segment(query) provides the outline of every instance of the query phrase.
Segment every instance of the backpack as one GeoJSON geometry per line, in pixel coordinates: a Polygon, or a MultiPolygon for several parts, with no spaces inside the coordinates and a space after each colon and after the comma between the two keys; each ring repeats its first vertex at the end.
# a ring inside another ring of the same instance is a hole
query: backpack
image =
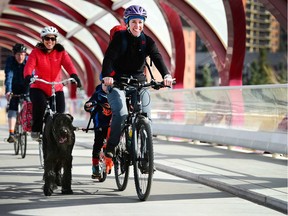
{"type": "Polygon", "coordinates": [[[24,131],[29,132],[31,132],[32,128],[32,102],[24,101],[23,104],[22,110],[20,111],[20,115],[18,116],[20,124],[22,125],[24,131]]]}
{"type": "MultiPolygon", "coordinates": [[[[125,52],[127,45],[127,39],[125,35],[126,30],[127,30],[126,26],[121,25],[117,25],[110,29],[110,43],[116,33],[118,34],[119,33],[121,34],[123,39],[122,42],[123,43],[122,46],[123,47],[122,52],[125,52]]],[[[145,56],[146,46],[146,38],[144,34],[145,33],[141,33],[141,35],[140,35],[142,39],[141,44],[141,50],[144,54],[145,56]]],[[[145,64],[148,69],[152,79],[154,79],[154,78],[151,71],[150,67],[152,65],[152,61],[150,58],[150,66],[149,65],[145,59],[145,64]]]]}
{"type": "Polygon", "coordinates": [[[123,32],[127,30],[126,26],[121,25],[117,25],[115,26],[111,29],[110,30],[110,42],[112,40],[116,32],[123,31],[123,32]]]}

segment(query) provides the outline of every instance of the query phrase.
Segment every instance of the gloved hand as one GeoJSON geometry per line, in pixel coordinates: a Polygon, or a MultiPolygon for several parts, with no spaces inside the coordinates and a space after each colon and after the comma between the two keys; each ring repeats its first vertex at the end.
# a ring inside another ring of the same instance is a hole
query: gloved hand
{"type": "Polygon", "coordinates": [[[24,84],[27,89],[29,89],[30,81],[30,79],[33,77],[31,75],[27,75],[24,79],[24,84]]]}
{"type": "Polygon", "coordinates": [[[92,112],[95,108],[97,104],[97,101],[87,101],[84,106],[84,110],[87,112],[92,112]]]}
{"type": "Polygon", "coordinates": [[[11,97],[11,92],[7,92],[5,96],[8,102],[10,101],[11,97]]]}
{"type": "Polygon", "coordinates": [[[24,101],[30,102],[31,101],[29,95],[30,94],[24,94],[24,101]]]}
{"type": "Polygon", "coordinates": [[[172,87],[174,80],[170,74],[166,74],[164,77],[164,81],[163,79],[164,83],[165,84],[163,85],[168,86],[172,87]]]}
{"type": "MultiPolygon", "coordinates": [[[[32,81],[30,81],[32,77],[31,75],[27,75],[24,80],[24,86],[25,90],[24,88],[25,94],[29,95],[30,83],[32,81]]],[[[30,101],[30,98],[29,99],[30,101]]]]}
{"type": "Polygon", "coordinates": [[[83,87],[82,86],[81,82],[77,74],[71,74],[70,77],[75,79],[75,80],[77,83],[77,87],[79,88],[83,87]]]}
{"type": "Polygon", "coordinates": [[[28,95],[24,97],[24,101],[30,102],[31,101],[29,95],[28,95]]]}

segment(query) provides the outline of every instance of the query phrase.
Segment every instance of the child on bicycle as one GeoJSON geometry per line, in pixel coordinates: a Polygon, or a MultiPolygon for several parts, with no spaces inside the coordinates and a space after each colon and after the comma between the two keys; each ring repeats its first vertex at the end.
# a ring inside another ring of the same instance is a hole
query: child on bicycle
{"type": "Polygon", "coordinates": [[[84,107],[85,111],[90,112],[94,125],[94,141],[92,155],[92,178],[94,179],[101,176],[101,168],[99,165],[100,153],[103,146],[108,133],[112,113],[109,105],[107,99],[107,95],[104,90],[105,90],[105,86],[102,87],[103,84],[101,84],[96,87],[95,91],[89,100],[85,103],[84,107]]]}

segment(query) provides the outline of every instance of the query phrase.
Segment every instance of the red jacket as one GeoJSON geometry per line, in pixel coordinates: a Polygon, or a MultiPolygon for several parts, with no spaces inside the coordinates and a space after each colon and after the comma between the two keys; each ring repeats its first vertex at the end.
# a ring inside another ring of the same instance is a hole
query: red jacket
{"type": "MultiPolygon", "coordinates": [[[[28,75],[32,75],[32,72],[40,78],[45,80],[49,82],[57,82],[62,80],[61,66],[63,66],[70,76],[72,74],[77,74],[76,70],[68,54],[65,50],[61,51],[54,50],[50,53],[46,53],[42,51],[36,47],[32,51],[25,66],[24,71],[24,78],[28,75]]],[[[52,96],[52,90],[51,85],[45,84],[37,81],[31,85],[30,88],[38,88],[44,91],[48,96],[52,96]]],[[[63,90],[63,85],[58,83],[55,87],[56,92],[63,90]]]]}

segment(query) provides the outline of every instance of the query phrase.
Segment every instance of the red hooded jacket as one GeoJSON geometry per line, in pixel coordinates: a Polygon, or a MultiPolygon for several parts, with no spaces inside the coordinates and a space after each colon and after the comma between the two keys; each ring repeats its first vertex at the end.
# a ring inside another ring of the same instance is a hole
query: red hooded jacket
{"type": "MultiPolygon", "coordinates": [[[[28,76],[28,75],[32,76],[32,72],[40,78],[45,80],[49,82],[57,82],[62,80],[62,73],[61,71],[62,65],[69,74],[69,75],[73,74],[77,74],[76,70],[68,54],[64,49],[59,43],[54,46],[62,47],[63,49],[54,49],[51,53],[46,53],[39,47],[34,48],[29,56],[26,64],[24,70],[24,77],[28,76]]],[[[43,90],[47,96],[52,96],[52,89],[50,85],[37,81],[31,85],[30,88],[37,88],[43,90]]],[[[55,87],[56,92],[63,90],[63,85],[58,83],[55,87]]]]}

